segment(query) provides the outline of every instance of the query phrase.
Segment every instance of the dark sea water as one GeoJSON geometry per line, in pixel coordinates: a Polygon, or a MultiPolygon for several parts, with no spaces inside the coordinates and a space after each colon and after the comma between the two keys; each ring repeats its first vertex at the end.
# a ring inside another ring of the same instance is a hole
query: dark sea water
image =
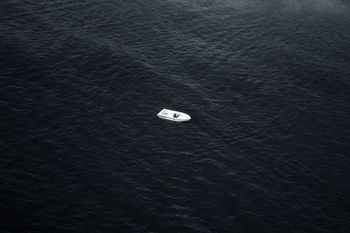
{"type": "Polygon", "coordinates": [[[337,0],[98,0],[1,0],[0,8],[0,232],[8,233],[113,232],[194,233],[225,232],[301,233],[306,232],[350,233],[350,2],[337,0]],[[192,116],[191,122],[180,124],[157,119],[156,115],[164,107],[188,113],[192,116]]]}

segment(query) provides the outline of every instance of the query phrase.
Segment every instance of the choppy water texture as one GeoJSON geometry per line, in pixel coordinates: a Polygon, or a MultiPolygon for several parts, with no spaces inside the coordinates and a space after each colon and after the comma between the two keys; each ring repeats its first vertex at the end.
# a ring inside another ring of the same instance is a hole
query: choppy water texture
{"type": "Polygon", "coordinates": [[[1,109],[0,130],[0,232],[102,232],[264,232],[268,233],[279,232],[350,232],[350,119],[350,5],[346,1],[334,0],[255,0],[138,0],[134,1],[108,0],[34,0],[3,0],[0,4],[0,105],[1,109]],[[184,125],[157,119],[156,114],[164,107],[189,113],[194,119],[184,125]]]}

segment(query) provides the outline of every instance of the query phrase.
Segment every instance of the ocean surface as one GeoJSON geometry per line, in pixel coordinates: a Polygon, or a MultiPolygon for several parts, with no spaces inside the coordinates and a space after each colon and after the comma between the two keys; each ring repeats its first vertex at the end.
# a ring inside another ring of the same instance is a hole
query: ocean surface
{"type": "Polygon", "coordinates": [[[350,2],[338,0],[44,0],[1,0],[0,8],[0,233],[118,232],[181,233],[244,233],[248,232],[279,233],[350,233],[350,2]],[[159,119],[155,116],[164,107],[188,113],[193,119],[187,123],[175,123],[159,119]]]}

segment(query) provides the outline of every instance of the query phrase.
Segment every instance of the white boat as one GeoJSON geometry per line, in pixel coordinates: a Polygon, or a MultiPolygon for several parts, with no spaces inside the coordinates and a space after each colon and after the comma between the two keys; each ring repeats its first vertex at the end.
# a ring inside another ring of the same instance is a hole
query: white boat
{"type": "Polygon", "coordinates": [[[181,122],[187,121],[191,120],[191,118],[188,114],[181,112],[176,111],[167,109],[163,109],[156,115],[160,118],[172,121],[181,122]]]}

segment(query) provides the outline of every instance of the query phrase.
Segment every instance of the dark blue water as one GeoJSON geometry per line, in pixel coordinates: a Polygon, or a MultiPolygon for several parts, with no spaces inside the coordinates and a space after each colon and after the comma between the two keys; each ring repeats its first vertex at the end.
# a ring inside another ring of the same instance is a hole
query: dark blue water
{"type": "Polygon", "coordinates": [[[298,232],[350,232],[350,4],[340,0],[191,0],[123,0],[51,0],[2,0],[0,7],[0,232],[56,233],[61,232],[204,232],[298,232]],[[192,122],[179,124],[158,119],[156,115],[163,107],[186,112],[192,116],[192,122]]]}

